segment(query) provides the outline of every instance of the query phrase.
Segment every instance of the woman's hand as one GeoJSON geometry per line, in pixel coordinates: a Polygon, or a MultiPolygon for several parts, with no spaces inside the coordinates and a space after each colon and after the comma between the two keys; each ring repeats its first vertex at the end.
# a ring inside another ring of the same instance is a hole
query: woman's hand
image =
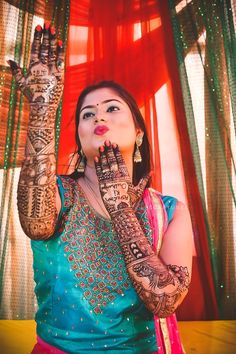
{"type": "Polygon", "coordinates": [[[44,29],[39,25],[35,28],[34,39],[32,45],[30,63],[26,76],[23,76],[21,69],[17,63],[11,60],[8,61],[18,86],[28,99],[31,105],[37,104],[44,105],[50,104],[50,106],[58,106],[63,91],[64,73],[64,51],[62,41],[57,41],[54,27],[50,27],[49,23],[45,23],[44,29]]]}
{"type": "Polygon", "coordinates": [[[133,205],[139,200],[145,188],[146,183],[148,179],[144,178],[139,185],[135,188],[132,183],[123,159],[117,145],[113,146],[106,141],[105,146],[100,148],[100,157],[95,159],[95,164],[101,193],[105,206],[110,214],[112,219],[112,223],[117,234],[124,257],[126,263],[127,271],[132,281],[137,293],[149,310],[160,317],[166,317],[172,314],[184,298],[187,293],[190,281],[191,267],[191,256],[192,252],[191,243],[192,238],[191,231],[191,224],[190,219],[182,209],[176,211],[172,221],[165,235],[163,246],[160,251],[161,258],[155,253],[133,209],[133,205]],[[170,228],[170,234],[168,234],[170,228]]]}
{"type": "Polygon", "coordinates": [[[32,239],[46,239],[52,236],[55,230],[59,207],[58,197],[59,193],[57,188],[56,179],[55,127],[56,115],[57,108],[63,91],[63,81],[64,77],[63,68],[64,63],[63,58],[64,56],[62,42],[57,43],[55,31],[53,27],[46,23],[43,30],[39,25],[35,28],[34,39],[32,45],[30,63],[26,76],[23,75],[19,66],[14,62],[9,59],[9,63],[18,86],[28,99],[30,104],[30,113],[25,150],[25,157],[23,161],[19,180],[17,193],[19,217],[24,232],[32,239]]]}
{"type": "Polygon", "coordinates": [[[100,157],[101,158],[95,157],[95,166],[102,198],[105,206],[111,216],[122,210],[131,208],[135,209],[143,193],[148,181],[149,175],[140,180],[139,184],[135,187],[132,183],[124,160],[117,145],[112,145],[107,140],[104,145],[99,149],[100,157]]]}

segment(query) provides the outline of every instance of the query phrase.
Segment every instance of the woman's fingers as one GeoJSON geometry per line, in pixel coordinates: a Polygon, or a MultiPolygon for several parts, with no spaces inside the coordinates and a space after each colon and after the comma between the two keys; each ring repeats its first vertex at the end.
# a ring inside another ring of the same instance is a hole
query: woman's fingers
{"type": "Polygon", "coordinates": [[[150,174],[148,174],[141,179],[136,187],[133,186],[130,190],[131,199],[132,203],[132,206],[134,210],[137,210],[138,207],[145,189],[150,178],[150,174]]]}
{"type": "Polygon", "coordinates": [[[58,40],[57,49],[57,67],[59,71],[59,72],[64,70],[64,49],[63,42],[60,40],[58,40]]]}
{"type": "Polygon", "coordinates": [[[101,168],[103,173],[105,172],[109,172],[110,170],[107,158],[106,153],[104,146],[102,146],[99,148],[100,158],[101,164],[101,168]]]}
{"type": "Polygon", "coordinates": [[[121,153],[117,144],[113,144],[113,149],[116,160],[118,165],[118,169],[121,173],[122,176],[127,177],[129,176],[127,168],[125,162],[121,153]]]}
{"type": "Polygon", "coordinates": [[[26,84],[26,80],[22,73],[22,71],[19,65],[15,62],[11,60],[8,60],[7,62],[11,69],[13,76],[14,76],[18,87],[24,92],[26,84]]]}
{"type": "Polygon", "coordinates": [[[57,40],[56,35],[56,31],[53,25],[51,27],[49,22],[44,23],[44,29],[38,24],[35,29],[34,38],[31,49],[30,65],[31,65],[40,61],[44,64],[49,66],[50,73],[58,71],[60,74],[64,69],[64,48],[62,40],[57,40]]]}
{"type": "Polygon", "coordinates": [[[113,149],[112,145],[111,145],[110,141],[107,140],[105,143],[105,149],[107,156],[108,165],[109,165],[111,171],[118,171],[118,166],[115,155],[113,149]]]}
{"type": "Polygon", "coordinates": [[[109,176],[114,179],[122,177],[129,177],[128,171],[124,160],[121,154],[117,145],[118,144],[112,144],[107,140],[104,145],[99,148],[99,160],[96,156],[97,162],[95,160],[95,165],[96,169],[100,175],[104,174],[105,173],[110,172],[109,176]],[[118,174],[113,172],[119,172],[118,174]]]}
{"type": "Polygon", "coordinates": [[[140,198],[142,196],[145,189],[150,178],[150,174],[148,174],[142,178],[139,182],[137,186],[135,188],[137,198],[140,198]]]}
{"type": "Polygon", "coordinates": [[[7,62],[11,69],[13,75],[15,75],[19,70],[21,71],[20,67],[19,66],[16,62],[12,60],[8,60],[7,62]]]}
{"type": "Polygon", "coordinates": [[[39,56],[41,44],[42,31],[42,27],[39,25],[37,25],[35,29],[33,43],[32,42],[31,52],[30,61],[30,65],[34,64],[34,63],[39,61],[39,56]]]}
{"type": "Polygon", "coordinates": [[[96,171],[96,173],[99,181],[100,179],[101,181],[102,173],[101,163],[98,157],[97,156],[94,158],[94,162],[96,171]]]}
{"type": "Polygon", "coordinates": [[[42,63],[47,65],[48,63],[49,52],[50,42],[50,24],[49,22],[45,22],[44,26],[43,35],[42,43],[40,51],[40,59],[42,63]]]}
{"type": "Polygon", "coordinates": [[[54,26],[50,27],[50,37],[49,48],[48,65],[49,65],[50,71],[54,71],[55,66],[56,67],[57,49],[57,45],[56,32],[54,26]]]}

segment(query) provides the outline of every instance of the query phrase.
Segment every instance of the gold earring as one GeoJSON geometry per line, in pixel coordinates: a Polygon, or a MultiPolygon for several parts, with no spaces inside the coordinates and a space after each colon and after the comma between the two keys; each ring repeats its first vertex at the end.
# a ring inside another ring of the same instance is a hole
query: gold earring
{"type": "Polygon", "coordinates": [[[143,136],[144,135],[140,134],[138,136],[137,134],[136,141],[136,149],[134,155],[134,161],[135,163],[139,163],[142,162],[142,158],[139,147],[142,145],[143,140],[143,136]]]}
{"type": "Polygon", "coordinates": [[[80,159],[79,164],[77,168],[77,171],[80,173],[84,173],[85,167],[85,156],[82,149],[81,148],[79,155],[80,155],[80,159]]]}

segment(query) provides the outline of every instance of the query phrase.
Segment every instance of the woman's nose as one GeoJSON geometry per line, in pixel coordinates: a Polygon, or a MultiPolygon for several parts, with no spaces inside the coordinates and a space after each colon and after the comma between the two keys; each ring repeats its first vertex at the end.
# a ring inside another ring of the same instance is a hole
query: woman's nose
{"type": "Polygon", "coordinates": [[[101,121],[106,121],[106,120],[103,114],[101,113],[97,113],[95,117],[95,118],[94,122],[97,123],[101,121]]]}

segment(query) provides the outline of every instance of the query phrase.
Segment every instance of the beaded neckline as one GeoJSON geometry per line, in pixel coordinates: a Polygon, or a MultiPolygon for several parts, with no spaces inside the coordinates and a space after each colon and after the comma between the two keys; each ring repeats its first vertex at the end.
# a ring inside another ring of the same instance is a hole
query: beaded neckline
{"type": "Polygon", "coordinates": [[[108,223],[108,224],[112,224],[112,220],[104,217],[99,213],[96,210],[90,203],[83,189],[79,183],[77,183],[76,186],[78,188],[80,195],[83,199],[84,202],[88,208],[89,208],[96,218],[100,219],[108,223]]]}
{"type": "MultiPolygon", "coordinates": [[[[91,310],[97,314],[102,313],[104,308],[110,303],[114,302],[118,296],[124,296],[126,290],[133,286],[127,273],[125,263],[119,241],[112,224],[111,220],[107,219],[102,216],[89,204],[81,186],[77,183],[73,187],[74,192],[73,203],[69,212],[66,216],[64,227],[64,231],[61,236],[61,239],[64,244],[65,255],[75,276],[75,286],[81,289],[84,300],[87,300],[91,310]]],[[[148,225],[144,203],[141,203],[137,212],[142,227],[146,230],[146,234],[150,236],[150,228],[148,225]]],[[[66,188],[66,199],[69,203],[70,194],[66,188]]]]}

